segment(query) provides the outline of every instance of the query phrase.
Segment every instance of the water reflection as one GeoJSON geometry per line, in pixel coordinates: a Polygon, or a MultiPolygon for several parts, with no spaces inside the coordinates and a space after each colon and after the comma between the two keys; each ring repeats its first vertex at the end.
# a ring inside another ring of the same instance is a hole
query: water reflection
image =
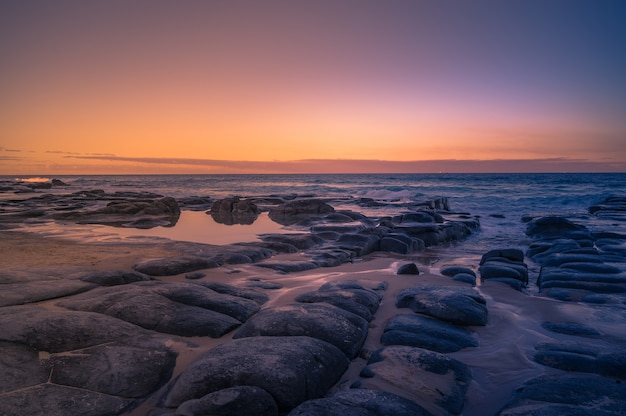
{"type": "Polygon", "coordinates": [[[208,215],[204,212],[183,211],[176,225],[172,227],[158,227],[147,229],[105,229],[107,234],[116,233],[123,237],[144,236],[167,238],[173,240],[222,245],[244,242],[260,241],[257,235],[268,233],[287,233],[291,231],[271,220],[266,213],[262,213],[249,224],[235,223],[231,225],[215,220],[212,215],[208,215]]]}

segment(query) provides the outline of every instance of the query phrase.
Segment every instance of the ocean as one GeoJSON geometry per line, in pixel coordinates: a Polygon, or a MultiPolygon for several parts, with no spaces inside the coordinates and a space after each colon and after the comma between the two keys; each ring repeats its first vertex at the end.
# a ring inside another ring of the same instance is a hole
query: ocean
{"type": "MultiPolygon", "coordinates": [[[[448,198],[451,211],[468,213],[480,218],[481,230],[467,239],[449,246],[429,249],[428,255],[433,267],[441,265],[441,259],[458,264],[475,265],[483,253],[494,248],[527,248],[529,243],[521,217],[554,214],[583,219],[588,227],[607,227],[606,221],[597,220],[588,214],[589,207],[612,195],[626,195],[626,173],[568,173],[460,174],[442,173],[438,174],[355,174],[181,175],[130,175],[54,176],[71,186],[66,188],[53,188],[54,192],[73,192],[77,190],[103,189],[108,192],[129,191],[147,191],[177,198],[200,196],[218,199],[230,196],[250,197],[297,194],[332,199],[331,205],[336,209],[357,211],[370,217],[381,217],[407,211],[402,203],[440,197],[448,198]],[[355,204],[359,198],[370,198],[388,203],[379,207],[365,207],[355,204]]],[[[104,226],[55,224],[35,222],[25,225],[33,231],[79,238],[93,238],[104,241],[108,239],[157,237],[213,244],[227,244],[244,241],[254,241],[257,234],[294,231],[271,221],[267,215],[262,215],[251,225],[220,225],[203,212],[184,211],[175,227],[159,227],[148,230],[123,229],[104,226]]],[[[624,230],[625,224],[610,224],[612,231],[624,230]]]]}

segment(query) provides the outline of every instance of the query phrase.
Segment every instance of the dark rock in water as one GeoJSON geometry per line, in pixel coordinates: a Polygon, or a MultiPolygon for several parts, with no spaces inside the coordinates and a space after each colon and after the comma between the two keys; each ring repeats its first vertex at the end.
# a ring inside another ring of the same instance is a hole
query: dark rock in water
{"type": "Polygon", "coordinates": [[[200,398],[187,401],[180,405],[176,411],[176,415],[183,416],[218,415],[259,416],[278,416],[278,408],[276,403],[272,396],[266,391],[258,387],[252,386],[238,386],[227,388],[210,393],[200,398]]]}
{"type": "Polygon", "coordinates": [[[466,273],[459,273],[455,275],[454,276],[452,280],[470,284],[473,286],[476,286],[476,278],[474,275],[466,273]]]}
{"type": "Polygon", "coordinates": [[[306,304],[301,303],[263,309],[250,319],[235,332],[233,339],[261,336],[308,336],[328,342],[341,350],[351,359],[357,356],[366,338],[368,330],[368,324],[366,320],[359,316],[340,308],[330,305],[325,305],[320,303],[306,304]]]}
{"type": "Polygon", "coordinates": [[[216,222],[228,225],[241,224],[252,224],[261,212],[253,201],[244,199],[243,200],[238,197],[229,197],[214,202],[209,213],[216,222]]]}
{"type": "Polygon", "coordinates": [[[565,415],[606,416],[611,415],[616,416],[623,415],[626,408],[626,384],[596,375],[559,375],[555,376],[544,376],[532,379],[528,381],[514,391],[512,399],[499,414],[500,416],[535,415],[548,416],[565,415]]]}
{"type": "Polygon", "coordinates": [[[336,244],[340,249],[353,251],[359,257],[366,255],[378,250],[379,248],[380,237],[375,234],[363,233],[354,234],[350,233],[341,235],[337,241],[336,244]]]}
{"type": "Polygon", "coordinates": [[[39,385],[5,394],[0,401],[0,415],[36,415],[57,416],[67,416],[70,408],[72,415],[108,416],[120,414],[131,402],[131,400],[86,390],[52,384],[39,385]]]}
{"type": "Polygon", "coordinates": [[[191,272],[203,269],[219,267],[221,265],[207,258],[197,257],[188,257],[168,258],[163,258],[144,261],[134,265],[133,268],[138,272],[153,276],[168,276],[191,272]]]}
{"type": "Polygon", "coordinates": [[[336,383],[348,367],[349,361],[339,349],[329,343],[310,337],[254,337],[230,341],[213,348],[186,368],[173,384],[165,400],[165,407],[176,407],[191,399],[198,399],[210,393],[237,386],[256,386],[268,392],[274,398],[280,411],[288,411],[306,400],[321,397],[336,383]]]}
{"type": "Polygon", "coordinates": [[[184,209],[192,211],[204,211],[209,210],[212,206],[214,201],[209,197],[202,197],[192,196],[190,197],[185,197],[177,199],[179,206],[184,207],[184,209]]]}
{"type": "Polygon", "coordinates": [[[397,272],[398,275],[406,274],[413,275],[419,275],[419,270],[416,264],[414,263],[409,263],[401,265],[398,269],[397,272]]]}
{"type": "Polygon", "coordinates": [[[290,244],[300,250],[306,250],[322,244],[324,240],[318,236],[308,233],[300,233],[298,234],[263,234],[259,236],[265,242],[290,244]]]}
{"type": "Polygon", "coordinates": [[[590,263],[603,263],[602,257],[598,254],[584,254],[574,253],[570,250],[567,251],[551,254],[543,259],[541,263],[543,267],[559,267],[564,264],[569,263],[575,263],[579,262],[590,263]]]}
{"type": "Polygon", "coordinates": [[[315,269],[319,267],[315,262],[309,261],[268,261],[264,262],[255,264],[256,266],[270,269],[275,270],[282,273],[289,273],[298,272],[315,269]]]}
{"type": "Polygon", "coordinates": [[[368,321],[372,321],[374,313],[378,310],[380,300],[380,296],[373,291],[365,288],[357,284],[356,287],[338,287],[333,285],[323,286],[318,291],[304,293],[295,298],[296,302],[309,303],[319,303],[324,302],[355,314],[363,318],[368,321]]]}
{"type": "Polygon", "coordinates": [[[487,279],[483,280],[483,284],[500,283],[510,286],[517,291],[521,291],[524,286],[523,282],[516,278],[506,277],[494,277],[487,279]]]}
{"type": "Polygon", "coordinates": [[[382,345],[403,345],[423,348],[443,353],[454,352],[467,347],[478,347],[478,339],[475,333],[465,328],[425,316],[405,314],[400,314],[391,319],[385,327],[381,340],[382,345]]]}
{"type": "Polygon", "coordinates": [[[488,260],[496,258],[503,258],[508,259],[514,262],[524,262],[524,254],[521,250],[517,249],[494,249],[496,250],[491,250],[484,254],[481,258],[480,265],[484,264],[488,260]]]}
{"type": "Polygon", "coordinates": [[[612,377],[626,381],[626,352],[621,351],[617,352],[603,351],[597,346],[578,343],[559,343],[551,342],[549,343],[540,343],[535,347],[536,351],[534,359],[538,363],[563,370],[590,373],[596,373],[608,377],[612,377]]]}
{"type": "Polygon", "coordinates": [[[597,329],[590,327],[586,325],[574,322],[543,322],[541,326],[545,329],[553,332],[565,334],[569,335],[573,335],[585,337],[590,337],[594,338],[602,335],[597,329]]]}
{"type": "Polygon", "coordinates": [[[458,274],[463,273],[473,275],[471,276],[476,277],[476,273],[471,269],[467,267],[457,266],[450,266],[448,267],[442,268],[440,271],[442,275],[450,277],[453,277],[458,274]]]}
{"type": "Polygon", "coordinates": [[[380,251],[391,252],[401,254],[409,254],[418,251],[423,251],[425,248],[425,244],[422,240],[400,233],[391,232],[384,235],[380,241],[380,251]]]}
{"type": "Polygon", "coordinates": [[[312,261],[316,264],[321,267],[332,267],[349,262],[355,257],[355,253],[352,251],[329,247],[330,248],[323,248],[318,250],[310,251],[308,254],[312,256],[312,261]]]}
{"type": "Polygon", "coordinates": [[[589,212],[599,218],[605,218],[626,221],[626,197],[618,196],[613,196],[606,198],[598,204],[590,207],[589,212]]]}
{"type": "Polygon", "coordinates": [[[269,216],[272,220],[282,225],[292,225],[300,221],[305,218],[312,216],[323,216],[334,212],[334,208],[325,202],[319,199],[302,199],[286,202],[286,203],[270,209],[269,216]]]}
{"type": "Polygon", "coordinates": [[[526,234],[538,238],[566,238],[577,239],[590,238],[590,232],[586,227],[576,224],[565,218],[560,216],[546,216],[531,220],[527,225],[526,234]]]}
{"type": "Polygon", "coordinates": [[[80,278],[80,280],[86,282],[94,283],[103,286],[109,286],[122,285],[139,281],[144,281],[151,280],[150,276],[140,273],[131,271],[119,270],[114,271],[104,271],[92,272],[80,278]]]}
{"type": "Polygon", "coordinates": [[[287,416],[432,416],[432,414],[416,403],[403,397],[390,393],[378,390],[360,389],[351,389],[338,392],[328,397],[306,401],[291,411],[287,416]]]}
{"type": "Polygon", "coordinates": [[[427,315],[459,325],[485,325],[487,322],[487,309],[485,299],[474,290],[469,288],[463,287],[425,286],[418,286],[402,290],[398,296],[396,302],[397,308],[409,308],[415,312],[427,315]]]}
{"type": "Polygon", "coordinates": [[[69,185],[58,179],[54,179],[54,177],[51,181],[51,185],[55,187],[64,187],[69,186],[69,185]]]}
{"type": "Polygon", "coordinates": [[[166,380],[170,378],[176,359],[175,354],[168,350],[160,343],[144,341],[136,345],[114,344],[100,345],[66,354],[52,356],[51,361],[52,368],[50,381],[56,384],[85,389],[101,393],[128,398],[140,398],[152,392],[166,380]]]}
{"type": "Polygon", "coordinates": [[[541,264],[546,258],[555,254],[567,252],[567,251],[580,249],[581,245],[577,241],[570,239],[555,239],[553,240],[544,240],[531,243],[526,253],[526,255],[536,262],[541,264]]]}
{"type": "Polygon", "coordinates": [[[354,387],[390,390],[397,394],[415,402],[433,414],[441,414],[445,411],[454,414],[460,414],[463,408],[465,395],[472,378],[470,369],[466,365],[459,361],[442,354],[424,349],[404,346],[389,346],[374,352],[361,373],[361,379],[355,383],[354,387]],[[433,388],[433,383],[438,388],[433,388]]]}

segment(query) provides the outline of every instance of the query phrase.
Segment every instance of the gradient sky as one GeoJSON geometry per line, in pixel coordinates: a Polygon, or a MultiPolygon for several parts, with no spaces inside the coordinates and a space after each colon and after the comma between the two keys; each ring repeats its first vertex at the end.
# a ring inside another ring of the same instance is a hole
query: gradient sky
{"type": "Polygon", "coordinates": [[[626,171],[626,0],[527,0],[459,1],[437,0],[186,1],[136,0],[130,1],[0,0],[0,174],[175,173],[385,172],[626,171]]]}

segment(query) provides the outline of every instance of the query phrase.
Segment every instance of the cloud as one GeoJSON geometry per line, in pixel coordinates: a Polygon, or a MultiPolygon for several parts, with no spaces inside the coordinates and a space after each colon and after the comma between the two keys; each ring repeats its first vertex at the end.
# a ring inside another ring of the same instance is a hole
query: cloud
{"type": "Polygon", "coordinates": [[[460,173],[482,172],[486,173],[519,172],[617,172],[626,171],[626,163],[617,163],[593,161],[582,159],[550,158],[536,159],[456,160],[458,159],[402,161],[354,159],[311,159],[284,161],[248,161],[184,158],[168,158],[126,157],[106,155],[92,155],[90,156],[64,156],[68,158],[161,165],[207,168],[224,173],[435,173],[439,172],[460,173]]]}
{"type": "Polygon", "coordinates": [[[8,148],[0,147],[0,151],[5,152],[22,152],[22,150],[18,149],[12,149],[8,148]]]}
{"type": "Polygon", "coordinates": [[[55,154],[74,155],[81,155],[81,153],[64,151],[52,150],[48,150],[44,152],[46,153],[55,154]]]}

